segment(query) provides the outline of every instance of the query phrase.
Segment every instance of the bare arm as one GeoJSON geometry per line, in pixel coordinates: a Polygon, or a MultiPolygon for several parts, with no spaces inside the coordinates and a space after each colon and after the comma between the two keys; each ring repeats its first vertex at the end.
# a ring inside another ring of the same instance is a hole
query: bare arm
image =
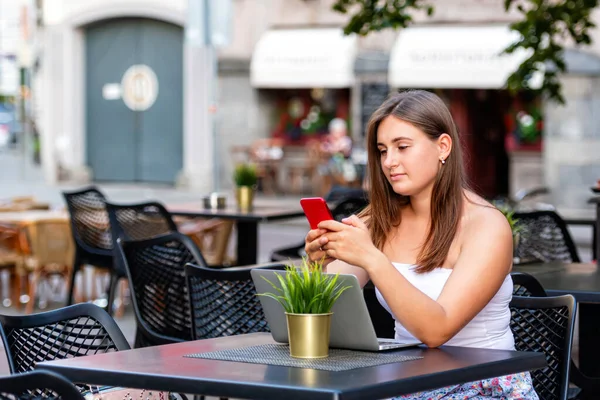
{"type": "Polygon", "coordinates": [[[351,265],[343,261],[339,260],[335,260],[326,266],[326,272],[330,273],[349,274],[355,275],[357,278],[361,287],[364,287],[369,280],[369,274],[362,268],[351,265]]]}

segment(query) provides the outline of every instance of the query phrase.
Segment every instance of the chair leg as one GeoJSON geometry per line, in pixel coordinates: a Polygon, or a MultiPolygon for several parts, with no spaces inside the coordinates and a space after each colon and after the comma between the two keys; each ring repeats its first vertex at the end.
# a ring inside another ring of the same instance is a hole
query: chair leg
{"type": "Polygon", "coordinates": [[[77,274],[80,269],[81,271],[81,262],[79,257],[76,253],[74,260],[72,271],[69,281],[69,284],[67,288],[68,297],[67,298],[67,306],[73,304],[73,298],[75,283],[75,279],[77,274]]]}
{"type": "Polygon", "coordinates": [[[11,289],[11,300],[12,298],[11,304],[18,309],[19,308],[21,292],[21,287],[20,272],[15,270],[10,272],[9,277],[11,289]]]}
{"type": "Polygon", "coordinates": [[[29,289],[28,293],[29,297],[29,300],[26,306],[25,311],[26,314],[31,314],[34,310],[34,304],[35,306],[37,296],[36,296],[38,285],[42,271],[36,270],[29,277],[29,289]]]}
{"type": "Polygon", "coordinates": [[[139,328],[136,328],[136,333],[134,341],[134,345],[133,347],[137,349],[137,348],[146,347],[145,345],[145,341],[142,335],[139,330],[139,328]]]}
{"type": "Polygon", "coordinates": [[[108,314],[112,316],[113,314],[113,305],[115,296],[116,288],[119,282],[119,278],[116,274],[116,273],[111,271],[110,276],[110,280],[109,284],[107,300],[108,300],[107,309],[108,314]]]}

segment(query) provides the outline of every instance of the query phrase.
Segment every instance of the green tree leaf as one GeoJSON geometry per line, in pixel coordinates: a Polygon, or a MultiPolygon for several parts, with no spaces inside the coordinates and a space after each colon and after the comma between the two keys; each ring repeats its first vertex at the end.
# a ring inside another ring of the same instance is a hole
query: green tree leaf
{"type": "MultiPolygon", "coordinates": [[[[595,27],[591,14],[598,5],[598,0],[503,0],[506,13],[514,8],[521,15],[520,19],[510,25],[510,29],[519,33],[521,38],[506,48],[504,53],[513,53],[518,50],[525,50],[529,55],[507,79],[506,85],[509,91],[531,90],[563,105],[565,100],[562,94],[562,88],[559,76],[567,71],[564,55],[564,43],[573,42],[576,47],[589,46],[592,42],[589,30],[595,27]],[[540,88],[531,87],[531,78],[537,73],[544,73],[540,88]]],[[[424,11],[430,16],[434,11],[433,6],[422,0],[337,0],[333,5],[333,10],[349,15],[349,20],[343,29],[346,34],[354,33],[364,36],[371,32],[387,29],[404,29],[413,22],[412,16],[415,12],[424,11]]]]}

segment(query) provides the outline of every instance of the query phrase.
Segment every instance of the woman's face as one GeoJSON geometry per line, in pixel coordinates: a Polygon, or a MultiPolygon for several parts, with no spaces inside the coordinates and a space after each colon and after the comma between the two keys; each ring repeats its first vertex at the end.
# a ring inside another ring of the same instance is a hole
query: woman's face
{"type": "Polygon", "coordinates": [[[392,116],[388,116],[380,123],[377,133],[377,145],[379,149],[382,171],[395,192],[405,196],[414,196],[432,187],[441,164],[441,159],[448,155],[438,141],[433,141],[422,131],[409,123],[392,116]]]}

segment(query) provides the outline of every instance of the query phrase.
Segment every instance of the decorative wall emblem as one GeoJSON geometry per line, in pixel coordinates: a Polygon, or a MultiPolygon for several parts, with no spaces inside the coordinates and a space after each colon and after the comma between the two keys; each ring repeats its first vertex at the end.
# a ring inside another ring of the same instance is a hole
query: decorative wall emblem
{"type": "Polygon", "coordinates": [[[140,64],[130,66],[123,76],[121,84],[122,90],[122,98],[127,107],[135,111],[144,111],[148,109],[155,103],[159,90],[159,86],[157,76],[149,66],[140,64]]]}

